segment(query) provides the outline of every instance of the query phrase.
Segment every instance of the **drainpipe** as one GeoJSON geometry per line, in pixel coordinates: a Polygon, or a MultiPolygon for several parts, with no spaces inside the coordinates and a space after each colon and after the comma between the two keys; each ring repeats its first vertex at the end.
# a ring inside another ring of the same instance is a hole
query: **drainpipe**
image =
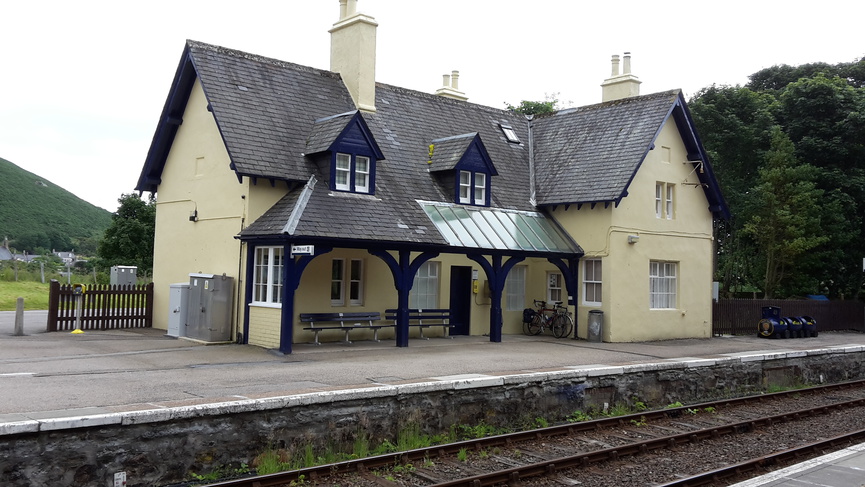
{"type": "Polygon", "coordinates": [[[536,178],[534,160],[533,139],[532,126],[533,114],[525,115],[527,122],[529,157],[529,168],[530,190],[530,204],[535,207],[537,203],[536,198],[536,186],[535,182],[536,178]]]}

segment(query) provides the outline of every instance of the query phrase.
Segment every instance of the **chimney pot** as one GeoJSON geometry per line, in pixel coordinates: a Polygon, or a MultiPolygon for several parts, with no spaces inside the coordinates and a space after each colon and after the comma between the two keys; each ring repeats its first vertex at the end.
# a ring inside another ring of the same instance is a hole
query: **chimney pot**
{"type": "Polygon", "coordinates": [[[632,73],[631,72],[631,57],[630,52],[625,52],[624,54],[623,69],[623,74],[627,75],[632,73]]]}
{"type": "Polygon", "coordinates": [[[612,71],[611,76],[614,77],[619,75],[619,55],[612,55],[612,71]]]}
{"type": "Polygon", "coordinates": [[[459,89],[458,83],[459,75],[459,71],[455,70],[453,70],[451,76],[451,88],[458,91],[459,89]]]}
{"type": "Polygon", "coordinates": [[[442,86],[446,88],[449,87],[450,87],[450,75],[448,74],[444,74],[443,77],[443,81],[442,86]]]}

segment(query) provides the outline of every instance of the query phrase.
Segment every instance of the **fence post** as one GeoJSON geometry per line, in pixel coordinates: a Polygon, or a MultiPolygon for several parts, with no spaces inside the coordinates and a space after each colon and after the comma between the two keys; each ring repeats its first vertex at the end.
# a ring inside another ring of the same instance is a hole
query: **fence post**
{"type": "Polygon", "coordinates": [[[51,279],[49,286],[49,299],[47,323],[47,332],[57,331],[59,303],[60,285],[57,280],[51,279]]]}
{"type": "Polygon", "coordinates": [[[152,281],[146,285],[145,304],[145,327],[153,327],[153,316],[154,294],[154,285],[152,281]]]}

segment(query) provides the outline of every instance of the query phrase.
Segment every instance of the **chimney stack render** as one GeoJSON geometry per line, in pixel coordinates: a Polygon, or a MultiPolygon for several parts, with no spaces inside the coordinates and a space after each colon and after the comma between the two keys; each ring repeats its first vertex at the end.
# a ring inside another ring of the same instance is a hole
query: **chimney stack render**
{"type": "Polygon", "coordinates": [[[355,105],[359,110],[367,112],[375,112],[375,70],[376,48],[376,31],[378,25],[374,18],[357,12],[357,0],[339,0],[340,6],[340,18],[329,31],[331,35],[331,61],[330,70],[339,73],[350,94],[355,105]]]}
{"type": "Polygon", "coordinates": [[[625,52],[623,58],[622,74],[619,74],[619,55],[612,55],[612,68],[611,77],[607,79],[601,84],[602,88],[602,101],[604,102],[637,96],[639,95],[639,86],[641,83],[638,78],[631,73],[631,56],[630,52],[625,52]]]}
{"type": "Polygon", "coordinates": [[[464,101],[468,100],[468,97],[463,92],[459,91],[458,78],[459,80],[459,71],[453,70],[450,75],[447,74],[443,75],[443,86],[434,92],[436,95],[459,100],[464,101]]]}

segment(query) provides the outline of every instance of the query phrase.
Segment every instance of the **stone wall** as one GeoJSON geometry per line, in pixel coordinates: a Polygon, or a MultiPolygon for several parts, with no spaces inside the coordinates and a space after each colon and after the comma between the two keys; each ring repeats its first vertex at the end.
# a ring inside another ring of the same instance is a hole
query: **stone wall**
{"type": "Polygon", "coordinates": [[[676,402],[693,403],[763,391],[768,387],[841,382],[865,377],[865,351],[862,346],[801,352],[735,354],[724,359],[682,359],[667,362],[616,367],[577,367],[561,371],[365,388],[255,400],[244,400],[199,406],[0,424],[0,478],[4,486],[61,485],[114,486],[114,473],[126,472],[128,486],[168,485],[190,479],[190,472],[206,473],[220,466],[247,463],[264,450],[302,445],[351,445],[359,432],[370,436],[372,445],[384,439],[394,440],[399,430],[412,423],[430,434],[445,432],[452,424],[505,426],[529,423],[538,416],[556,422],[575,411],[640,401],[656,409],[676,402]]]}

